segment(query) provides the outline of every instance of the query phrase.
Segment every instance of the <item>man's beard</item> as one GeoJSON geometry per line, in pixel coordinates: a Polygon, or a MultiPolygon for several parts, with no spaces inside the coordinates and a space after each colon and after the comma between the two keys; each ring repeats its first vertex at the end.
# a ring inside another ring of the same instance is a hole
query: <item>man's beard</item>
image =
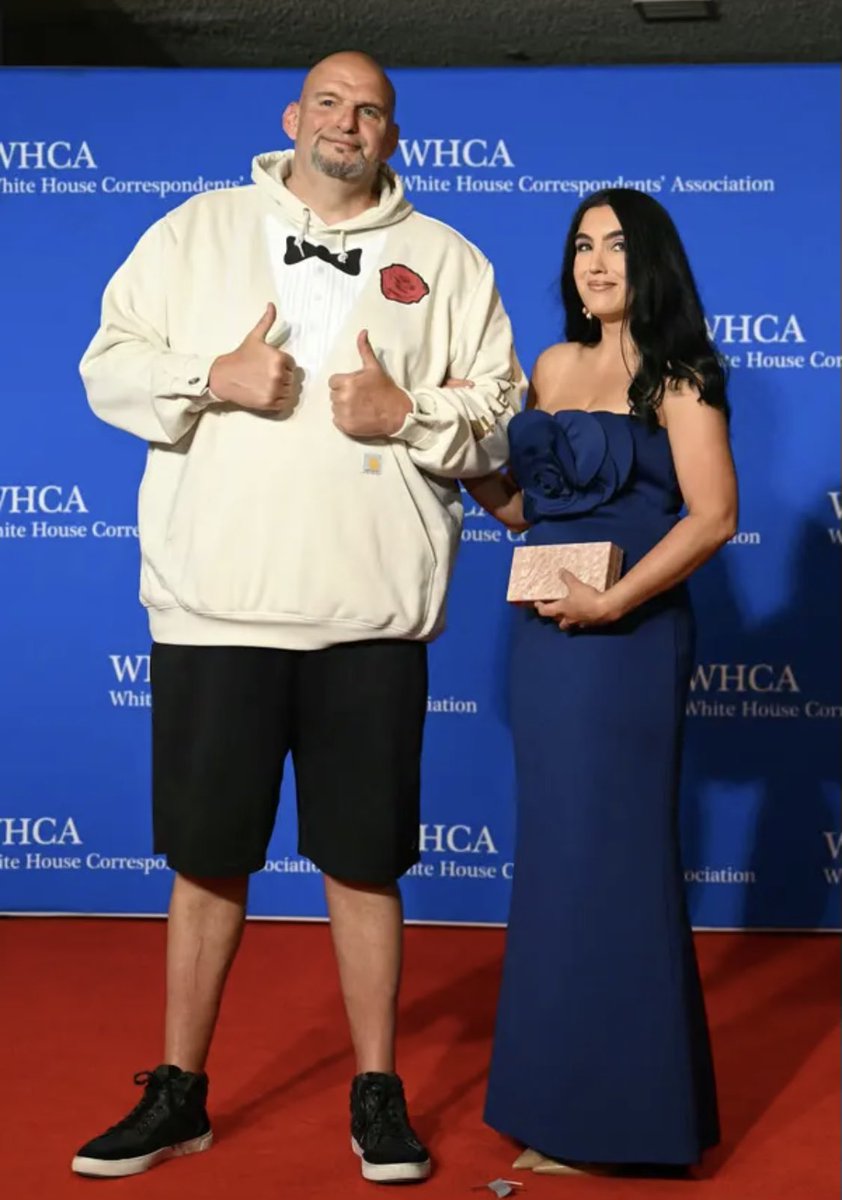
{"type": "Polygon", "coordinates": [[[331,178],[350,180],[359,179],[365,172],[368,165],[360,149],[354,159],[328,158],[322,156],[317,145],[313,145],[311,152],[311,160],[314,167],[321,172],[331,178]]]}

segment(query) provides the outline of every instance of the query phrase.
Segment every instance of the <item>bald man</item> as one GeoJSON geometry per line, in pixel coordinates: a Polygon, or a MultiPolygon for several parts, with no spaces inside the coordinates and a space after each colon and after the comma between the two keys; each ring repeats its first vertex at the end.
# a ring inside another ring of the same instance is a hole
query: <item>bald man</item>
{"type": "Polygon", "coordinates": [[[99,417],[149,443],[140,497],[141,597],[150,621],[154,846],[176,873],[169,910],[165,1042],[161,1066],[134,1076],[143,1096],[127,1118],[81,1148],[71,1164],[77,1173],[112,1178],[139,1173],[171,1157],[206,1150],[211,1144],[205,1066],[226,979],[243,932],[249,877],[264,868],[287,755],[295,769],[299,850],[321,871],[356,1064],[351,1090],[351,1142],[369,1181],[398,1182],[427,1178],[431,1159],[409,1122],[401,1078],[395,1072],[395,1013],[401,962],[402,908],[397,881],[419,858],[419,761],[427,696],[426,644],[443,629],[445,596],[462,524],[459,477],[484,476],[507,460],[506,424],[519,407],[524,385],[490,263],[455,231],[415,212],[386,162],[398,143],[392,84],[368,56],[343,52],[316,65],[281,121],[295,149],[256,156],[250,186],[196,196],[149,228],[106,287],[100,328],[80,364],[89,402],[99,417]]]}

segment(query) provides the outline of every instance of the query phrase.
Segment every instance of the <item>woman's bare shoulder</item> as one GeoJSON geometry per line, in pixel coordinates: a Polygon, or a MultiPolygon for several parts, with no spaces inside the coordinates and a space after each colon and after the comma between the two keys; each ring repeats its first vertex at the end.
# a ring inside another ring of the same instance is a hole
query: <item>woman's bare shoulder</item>
{"type": "Polygon", "coordinates": [[[536,373],[543,374],[562,370],[578,361],[583,346],[576,342],[562,342],[553,344],[541,352],[536,360],[533,372],[533,378],[536,373]]]}
{"type": "Polygon", "coordinates": [[[556,343],[546,348],[537,358],[534,365],[531,378],[528,402],[528,406],[546,409],[553,409],[557,407],[556,396],[559,386],[565,383],[570,373],[577,365],[582,348],[578,343],[556,343]]]}

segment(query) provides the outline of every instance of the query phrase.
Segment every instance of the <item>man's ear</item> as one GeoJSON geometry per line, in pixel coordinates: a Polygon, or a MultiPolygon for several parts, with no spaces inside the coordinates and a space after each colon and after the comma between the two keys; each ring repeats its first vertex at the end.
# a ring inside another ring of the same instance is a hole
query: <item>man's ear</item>
{"type": "Polygon", "coordinates": [[[396,123],[391,122],[389,130],[383,144],[383,161],[388,160],[395,152],[399,143],[400,129],[396,123]]]}
{"type": "Polygon", "coordinates": [[[297,136],[300,108],[299,103],[296,101],[288,104],[283,114],[281,124],[284,131],[291,141],[295,142],[297,136]]]}

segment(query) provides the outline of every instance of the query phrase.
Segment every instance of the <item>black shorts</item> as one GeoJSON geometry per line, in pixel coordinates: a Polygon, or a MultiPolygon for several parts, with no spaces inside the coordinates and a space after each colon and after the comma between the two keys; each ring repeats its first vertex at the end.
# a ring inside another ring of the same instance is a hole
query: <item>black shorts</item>
{"type": "Polygon", "coordinates": [[[178,873],[204,877],[242,876],[262,869],[276,817],[284,761],[289,752],[294,763],[299,827],[298,851],[326,873],[342,880],[376,885],[391,883],[419,860],[420,757],[427,700],[427,645],[410,641],[376,640],[305,651],[239,647],[153,644],[151,659],[154,847],[178,873]]]}

